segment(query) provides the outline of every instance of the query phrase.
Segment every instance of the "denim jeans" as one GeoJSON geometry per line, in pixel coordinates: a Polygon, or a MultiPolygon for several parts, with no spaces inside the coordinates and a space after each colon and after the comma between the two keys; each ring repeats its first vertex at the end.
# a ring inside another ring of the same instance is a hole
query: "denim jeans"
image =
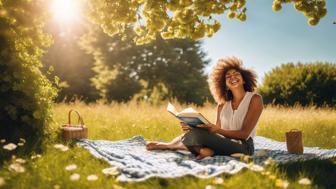
{"type": "Polygon", "coordinates": [[[181,139],[182,142],[192,153],[197,155],[198,153],[196,149],[200,147],[205,147],[209,148],[213,150],[215,155],[230,155],[234,153],[241,153],[249,155],[253,155],[254,151],[254,145],[253,140],[251,137],[246,140],[236,140],[228,138],[225,137],[218,134],[211,133],[204,129],[198,128],[191,128],[193,129],[183,135],[181,139]]]}

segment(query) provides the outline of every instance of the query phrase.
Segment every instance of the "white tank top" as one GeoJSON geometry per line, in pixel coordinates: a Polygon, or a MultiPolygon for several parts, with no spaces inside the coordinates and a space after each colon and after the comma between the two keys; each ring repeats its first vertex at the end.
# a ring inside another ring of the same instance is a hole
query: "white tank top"
{"type": "MultiPolygon", "coordinates": [[[[221,112],[220,116],[221,124],[221,128],[225,129],[234,130],[241,130],[246,114],[248,110],[249,105],[252,98],[255,93],[253,92],[246,92],[245,95],[239,105],[237,109],[235,110],[232,109],[231,101],[227,101],[224,105],[221,112]]],[[[249,136],[250,137],[254,138],[256,134],[256,126],[252,131],[249,136]]]]}

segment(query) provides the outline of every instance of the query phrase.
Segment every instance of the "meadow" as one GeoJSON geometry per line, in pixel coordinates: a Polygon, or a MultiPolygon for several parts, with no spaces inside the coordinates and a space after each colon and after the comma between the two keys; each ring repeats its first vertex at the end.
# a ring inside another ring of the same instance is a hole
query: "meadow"
{"type": "MultiPolygon", "coordinates": [[[[268,166],[265,172],[254,172],[250,170],[244,170],[233,176],[223,174],[212,179],[198,179],[190,176],[174,179],[166,179],[154,178],[138,183],[119,183],[114,176],[107,176],[102,173],[103,169],[109,167],[107,163],[94,157],[85,150],[78,147],[72,142],[64,142],[59,135],[59,126],[67,122],[67,114],[70,109],[75,109],[80,112],[89,130],[89,139],[119,140],[141,135],[150,140],[170,140],[181,133],[179,122],[166,111],[166,102],[159,105],[153,105],[133,102],[125,104],[113,104],[107,105],[93,104],[89,105],[79,102],[71,104],[55,104],[54,111],[54,121],[48,129],[48,138],[43,144],[43,153],[32,152],[29,156],[16,153],[20,146],[15,150],[6,152],[15,155],[12,160],[5,162],[0,168],[0,188],[118,188],[213,188],[275,188],[284,187],[280,181],[288,182],[287,188],[336,188],[336,182],[334,178],[336,174],[336,159],[319,161],[315,160],[278,165],[268,166]],[[26,161],[20,163],[24,171],[15,171],[9,167],[19,159],[26,161]],[[308,185],[303,185],[298,182],[300,178],[308,178],[312,183],[308,185]],[[54,144],[63,144],[70,148],[63,151],[55,148],[54,144]],[[71,164],[75,164],[78,168],[70,172],[64,168],[71,164]],[[71,180],[72,173],[78,173],[80,178],[71,180]],[[87,180],[88,175],[96,175],[98,179],[87,180]]],[[[257,135],[264,136],[281,141],[285,141],[285,132],[295,128],[303,131],[304,146],[318,146],[324,148],[336,148],[336,110],[331,108],[299,107],[290,108],[273,106],[266,106],[258,124],[257,135]]],[[[208,104],[203,107],[194,107],[208,118],[213,121],[215,117],[216,105],[208,104]]],[[[176,105],[180,109],[185,105],[176,105]]],[[[73,122],[78,121],[73,115],[73,122]]]]}

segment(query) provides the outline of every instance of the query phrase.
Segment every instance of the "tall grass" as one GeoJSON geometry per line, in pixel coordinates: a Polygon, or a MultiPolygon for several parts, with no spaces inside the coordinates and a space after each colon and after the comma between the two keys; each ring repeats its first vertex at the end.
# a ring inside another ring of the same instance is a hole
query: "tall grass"
{"type": "MultiPolygon", "coordinates": [[[[155,106],[144,103],[131,102],[126,104],[96,105],[98,104],[87,105],[80,103],[76,103],[71,105],[65,104],[59,104],[55,106],[55,122],[52,127],[56,130],[62,123],[66,123],[68,110],[72,108],[79,110],[86,124],[89,128],[89,138],[94,139],[98,139],[117,140],[131,137],[135,135],[142,135],[146,138],[153,140],[170,140],[181,133],[178,120],[166,111],[166,104],[155,106]]],[[[293,108],[274,106],[266,106],[259,120],[257,128],[257,135],[269,137],[281,141],[285,141],[285,132],[289,131],[292,129],[298,129],[303,131],[303,138],[305,146],[319,146],[325,148],[336,148],[336,110],[331,108],[301,107],[291,107],[293,108]]],[[[193,107],[206,116],[210,121],[214,122],[216,118],[216,106],[212,104],[207,104],[206,106],[200,107],[193,107]]],[[[177,109],[181,109],[187,107],[182,105],[176,104],[177,109]]],[[[72,121],[78,121],[74,115],[72,121]]]]}
{"type": "MultiPolygon", "coordinates": [[[[8,167],[15,159],[5,162],[0,169],[0,177],[4,178],[6,183],[2,188],[51,188],[55,187],[66,188],[116,188],[120,187],[129,188],[203,188],[209,184],[223,188],[275,188],[275,180],[255,172],[245,170],[234,176],[223,175],[219,176],[224,179],[224,183],[220,185],[213,184],[214,179],[198,179],[190,176],[174,179],[161,179],[155,178],[139,183],[118,183],[114,177],[106,177],[100,170],[110,166],[105,162],[95,158],[85,150],[74,145],[70,142],[64,142],[59,136],[59,126],[67,122],[67,116],[70,109],[79,110],[89,130],[89,139],[116,140],[125,139],[139,134],[150,140],[161,140],[168,141],[181,134],[179,123],[175,118],[166,111],[166,104],[153,106],[149,104],[132,102],[127,104],[116,104],[106,105],[92,104],[88,105],[78,102],[73,104],[55,104],[54,111],[54,121],[48,130],[50,135],[43,147],[44,151],[41,158],[31,159],[27,156],[18,155],[15,151],[7,152],[29,161],[24,165],[27,170],[23,173],[17,173],[9,171],[8,167]],[[61,152],[52,146],[56,143],[63,143],[71,147],[67,152],[61,152]],[[70,172],[65,170],[65,165],[74,163],[79,167],[74,171],[70,172]],[[70,181],[69,176],[75,172],[81,175],[79,181],[70,181]],[[100,178],[96,181],[89,181],[85,178],[91,174],[95,174],[100,178]]],[[[334,109],[327,108],[317,109],[312,107],[306,108],[299,107],[289,108],[266,106],[258,123],[257,134],[279,140],[284,141],[285,132],[295,128],[303,131],[304,141],[305,146],[319,146],[325,148],[336,148],[336,113],[334,109]]],[[[336,174],[336,166],[334,161],[328,161],[324,163],[309,162],[292,165],[270,168],[271,174],[290,181],[290,188],[295,188],[336,187],[335,181],[329,178],[336,174]],[[304,186],[297,184],[297,178],[308,177],[314,182],[312,186],[304,186]]],[[[203,107],[194,107],[212,121],[215,121],[216,105],[208,104],[203,107]]],[[[71,122],[77,122],[77,118],[73,114],[71,122]]],[[[187,106],[176,105],[178,109],[187,106]]]]}

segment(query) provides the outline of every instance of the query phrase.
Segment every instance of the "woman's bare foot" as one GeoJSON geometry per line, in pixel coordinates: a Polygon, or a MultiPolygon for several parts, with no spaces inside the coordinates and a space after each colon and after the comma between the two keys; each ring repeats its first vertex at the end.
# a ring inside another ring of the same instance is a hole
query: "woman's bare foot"
{"type": "Polygon", "coordinates": [[[162,142],[152,141],[147,143],[146,145],[146,149],[149,150],[188,150],[188,148],[181,142],[177,140],[175,142],[174,140],[171,142],[162,142]]]}
{"type": "Polygon", "coordinates": [[[199,154],[196,158],[198,160],[200,160],[206,157],[209,157],[214,155],[214,151],[213,150],[209,148],[203,148],[205,147],[201,148],[200,147],[199,154]]]}
{"type": "Polygon", "coordinates": [[[150,143],[149,141],[146,145],[146,149],[149,150],[160,150],[167,149],[169,148],[169,144],[160,142],[152,141],[150,143]]]}

